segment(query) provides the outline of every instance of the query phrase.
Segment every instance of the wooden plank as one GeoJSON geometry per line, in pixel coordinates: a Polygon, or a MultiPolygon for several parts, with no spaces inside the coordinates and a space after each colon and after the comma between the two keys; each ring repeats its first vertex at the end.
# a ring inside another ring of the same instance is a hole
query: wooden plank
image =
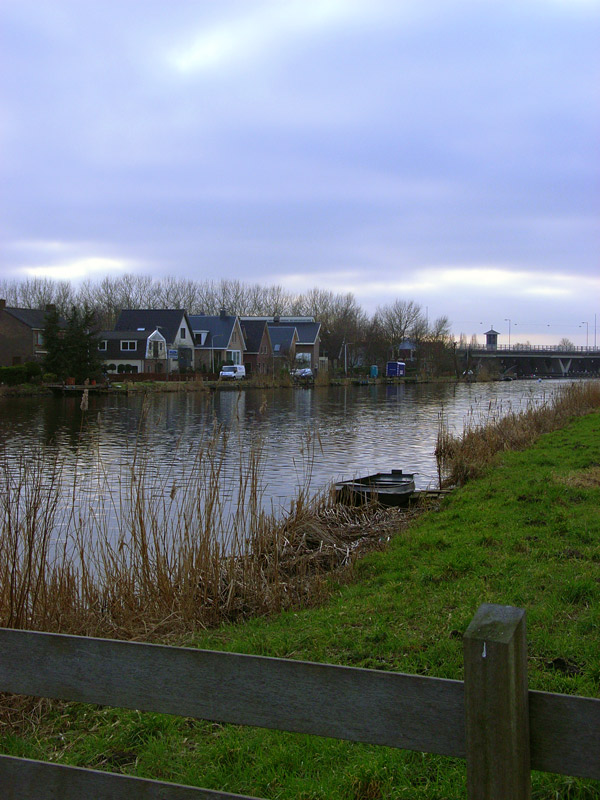
{"type": "Polygon", "coordinates": [[[600,699],[562,695],[533,691],[529,691],[531,751],[531,764],[533,769],[600,780],[600,699]]]}
{"type": "Polygon", "coordinates": [[[527,649],[525,631],[525,611],[514,607],[485,604],[478,609],[464,636],[466,737],[467,755],[467,788],[469,800],[529,800],[531,793],[527,672],[527,649]]]}
{"type": "MultiPolygon", "coordinates": [[[[463,683],[373,671],[193,650],[0,629],[0,690],[191,716],[218,721],[285,729],[465,757],[463,683]],[[318,686],[320,673],[328,676],[325,690],[318,686]],[[304,698],[301,677],[308,676],[309,687],[304,698]],[[424,716],[423,726],[413,719],[415,705],[419,706],[416,717],[424,716]],[[251,689],[252,676],[259,676],[262,685],[251,689]],[[432,728],[423,734],[418,731],[429,724],[432,728]],[[372,676],[376,689],[367,688],[372,676]],[[291,687],[284,687],[287,679],[295,682],[291,687]],[[87,652],[93,656],[86,667],[87,652]],[[120,690],[121,676],[127,683],[120,690]],[[135,694],[127,695],[135,683],[135,694]],[[241,693],[243,703],[235,707],[241,693]],[[61,663],[63,651],[66,657],[64,667],[61,663]]],[[[600,779],[600,700],[530,691],[531,768],[575,776],[600,779]]]]}
{"type": "Polygon", "coordinates": [[[465,757],[463,682],[388,672],[270,658],[83,637],[0,629],[0,691],[70,700],[300,732],[460,757],[465,757]]]}
{"type": "Polygon", "coordinates": [[[86,797],[95,800],[260,800],[259,798],[215,791],[112,773],[66,766],[7,756],[0,756],[0,786],[2,790],[2,800],[81,800],[86,797]]]}

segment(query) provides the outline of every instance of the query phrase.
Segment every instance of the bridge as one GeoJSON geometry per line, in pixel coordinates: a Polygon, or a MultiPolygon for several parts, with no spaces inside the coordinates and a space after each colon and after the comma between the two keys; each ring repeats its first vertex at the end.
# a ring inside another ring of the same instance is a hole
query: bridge
{"type": "Polygon", "coordinates": [[[555,345],[498,345],[489,338],[487,346],[457,348],[457,354],[465,370],[479,371],[485,364],[503,377],[519,377],[530,375],[549,377],[580,377],[600,375],[600,347],[592,346],[577,346],[567,347],[555,345]]]}

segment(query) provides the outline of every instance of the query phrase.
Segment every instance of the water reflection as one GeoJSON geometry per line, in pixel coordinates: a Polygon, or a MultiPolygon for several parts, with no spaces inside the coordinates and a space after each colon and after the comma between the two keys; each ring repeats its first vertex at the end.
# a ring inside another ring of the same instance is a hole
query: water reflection
{"type": "MultiPolygon", "coordinates": [[[[292,497],[297,487],[305,482],[307,466],[306,435],[309,430],[318,432],[319,442],[313,453],[312,486],[316,492],[332,481],[368,472],[398,468],[417,473],[416,482],[419,489],[436,485],[437,473],[433,454],[441,409],[452,429],[460,431],[468,414],[486,413],[492,407],[503,412],[525,408],[528,402],[546,398],[559,381],[523,382],[481,384],[442,384],[308,388],[157,394],[145,396],[91,396],[87,413],[81,412],[78,398],[7,398],[0,400],[0,432],[6,453],[21,456],[44,446],[63,457],[72,471],[71,479],[89,485],[99,471],[115,482],[122,480],[123,467],[134,458],[140,435],[145,436],[152,473],[183,475],[199,443],[219,424],[233,432],[234,452],[245,453],[257,440],[264,443],[265,503],[278,506],[292,497]]],[[[236,466],[232,455],[224,474],[223,490],[229,489],[228,482],[234,480],[236,466]]]]}

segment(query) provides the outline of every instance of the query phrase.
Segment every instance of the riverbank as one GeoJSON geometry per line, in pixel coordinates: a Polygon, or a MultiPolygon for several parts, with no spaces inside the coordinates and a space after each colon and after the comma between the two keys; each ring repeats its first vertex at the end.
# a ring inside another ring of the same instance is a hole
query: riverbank
{"type": "MultiPolygon", "coordinates": [[[[344,386],[390,386],[422,384],[452,384],[458,382],[456,376],[410,376],[403,378],[384,378],[332,377],[324,376],[313,381],[300,380],[295,381],[288,375],[274,379],[268,376],[259,376],[242,381],[231,381],[207,380],[199,376],[185,380],[153,381],[119,379],[111,380],[109,384],[100,383],[88,386],[82,386],[55,384],[21,384],[14,386],[0,385],[0,397],[39,396],[65,395],[80,394],[87,388],[90,393],[103,394],[131,394],[185,392],[239,391],[249,389],[263,389],[286,388],[304,389],[313,387],[344,386]]],[[[491,378],[480,382],[492,382],[491,378]]]]}
{"type": "MultiPolygon", "coordinates": [[[[356,562],[352,571],[334,577],[329,586],[330,599],[319,608],[287,611],[281,615],[189,634],[177,641],[185,645],[462,679],[462,635],[480,602],[516,605],[527,609],[529,682],[530,688],[600,697],[600,585],[597,578],[600,561],[600,470],[600,412],[570,420],[562,429],[544,435],[527,450],[501,453],[483,475],[447,497],[437,512],[424,515],[392,537],[388,548],[356,562]]],[[[3,752],[272,798],[375,800],[379,798],[465,798],[465,765],[453,759],[351,744],[313,737],[182,720],[153,714],[96,709],[75,705],[42,707],[3,730],[3,752]]],[[[599,783],[540,773],[533,776],[535,799],[566,797],[585,800],[598,797],[599,783]]]]}

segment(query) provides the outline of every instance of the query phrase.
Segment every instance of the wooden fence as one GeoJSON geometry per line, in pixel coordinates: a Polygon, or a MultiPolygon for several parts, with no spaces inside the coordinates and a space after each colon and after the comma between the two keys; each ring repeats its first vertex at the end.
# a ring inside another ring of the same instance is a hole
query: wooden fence
{"type": "MultiPolygon", "coordinates": [[[[0,629],[0,691],[178,715],[221,722],[265,727],[466,758],[469,800],[520,800],[530,797],[530,769],[600,779],[600,700],[527,690],[525,614],[520,608],[482,605],[464,635],[465,682],[273,658],[6,629],[0,629]]],[[[0,796],[5,800],[37,800],[41,798],[116,800],[212,800],[241,797],[232,794],[0,755],[0,796]]]]}

